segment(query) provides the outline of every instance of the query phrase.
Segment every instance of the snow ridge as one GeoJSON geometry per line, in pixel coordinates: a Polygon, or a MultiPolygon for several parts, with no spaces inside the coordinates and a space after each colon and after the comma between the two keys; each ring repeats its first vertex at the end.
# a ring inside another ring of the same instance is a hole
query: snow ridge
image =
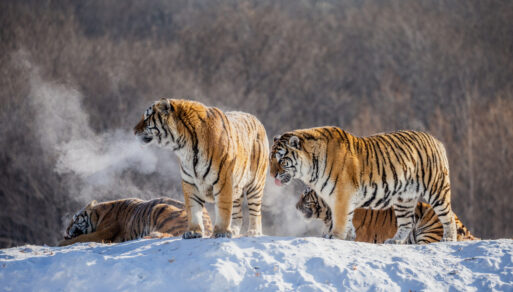
{"type": "Polygon", "coordinates": [[[146,239],[115,244],[84,243],[66,247],[26,246],[0,250],[0,290],[9,291],[210,291],[314,291],[369,290],[386,291],[429,290],[435,291],[462,290],[470,291],[485,290],[513,291],[513,240],[505,239],[467,242],[438,243],[427,245],[383,245],[318,238],[270,237],[265,236],[260,238],[206,239],[182,240],[178,238],[146,239]]]}

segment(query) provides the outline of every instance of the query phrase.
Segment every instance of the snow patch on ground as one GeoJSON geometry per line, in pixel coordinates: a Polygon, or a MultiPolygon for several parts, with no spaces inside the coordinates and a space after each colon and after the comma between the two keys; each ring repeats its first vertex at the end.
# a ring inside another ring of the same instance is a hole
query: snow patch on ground
{"type": "Polygon", "coordinates": [[[163,291],[252,291],[257,290],[280,291],[317,291],[370,290],[387,291],[428,290],[435,291],[464,290],[469,291],[486,290],[513,291],[513,240],[508,239],[468,242],[440,243],[421,246],[411,245],[384,245],[315,238],[272,237],[182,240],[177,238],[147,239],[115,244],[100,244],[96,243],[78,244],[69,247],[25,246],[0,250],[0,290],[9,291],[163,291]]]}

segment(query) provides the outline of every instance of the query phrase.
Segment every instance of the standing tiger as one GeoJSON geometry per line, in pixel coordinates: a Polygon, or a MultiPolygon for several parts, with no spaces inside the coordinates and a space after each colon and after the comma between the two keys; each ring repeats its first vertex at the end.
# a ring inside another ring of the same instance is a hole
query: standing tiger
{"type": "Polygon", "coordinates": [[[262,124],[252,115],[240,112],[224,112],[214,107],[208,107],[198,102],[183,100],[161,99],[148,108],[134,130],[135,134],[146,144],[153,143],[172,150],[179,157],[183,191],[189,220],[188,230],[182,237],[186,239],[202,237],[204,232],[201,217],[201,212],[205,202],[215,202],[216,217],[213,237],[228,237],[239,234],[243,219],[241,207],[244,193],[248,201],[249,215],[248,235],[257,236],[262,234],[261,219],[261,204],[267,171],[269,147],[265,130],[262,124]]]}
{"type": "Polygon", "coordinates": [[[402,131],[386,134],[379,134],[368,137],[356,137],[336,127],[319,127],[288,132],[275,138],[270,157],[271,163],[270,171],[277,185],[288,182],[293,178],[300,179],[326,201],[333,213],[333,228],[328,236],[342,239],[355,240],[355,232],[353,224],[353,213],[356,208],[385,209],[392,207],[395,211],[398,229],[394,236],[384,243],[404,243],[411,231],[417,203],[421,197],[432,206],[444,228],[442,241],[456,241],[456,228],[450,201],[449,167],[444,145],[427,133],[412,131],[402,131]]]}
{"type": "MultiPolygon", "coordinates": [[[[395,214],[392,208],[381,210],[375,210],[359,208],[354,211],[353,221],[356,235],[355,241],[381,243],[393,236],[397,230],[397,223],[395,214]]],[[[442,239],[443,233],[443,227],[438,218],[429,204],[418,202],[415,209],[413,230],[409,235],[406,242],[408,244],[424,244],[438,242],[442,239]]],[[[304,217],[318,219],[322,220],[325,225],[325,234],[331,232],[333,226],[331,210],[324,200],[318,196],[313,190],[307,189],[300,197],[295,208],[303,213],[304,217]]],[[[477,240],[462,223],[456,215],[454,215],[457,228],[457,241],[477,240]]]]}
{"type": "MultiPolygon", "coordinates": [[[[136,199],[126,199],[97,203],[95,200],[91,202],[84,208],[75,214],[66,230],[65,240],[61,241],[59,245],[68,245],[80,242],[120,242],[142,238],[146,236],[162,235],[169,236],[177,236],[181,235],[186,231],[187,221],[187,215],[183,203],[169,198],[160,198],[147,201],[136,199]]],[[[211,233],[212,229],[210,219],[205,209],[203,212],[203,222],[208,233],[211,233]]]]}

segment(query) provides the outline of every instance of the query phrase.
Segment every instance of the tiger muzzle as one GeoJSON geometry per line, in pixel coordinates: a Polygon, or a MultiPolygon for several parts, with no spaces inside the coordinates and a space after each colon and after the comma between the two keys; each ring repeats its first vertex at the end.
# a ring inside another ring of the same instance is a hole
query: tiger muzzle
{"type": "Polygon", "coordinates": [[[136,133],[136,136],[139,141],[144,144],[146,144],[150,143],[153,139],[153,137],[148,135],[143,132],[144,133],[136,133]]]}
{"type": "Polygon", "coordinates": [[[70,239],[78,236],[84,234],[84,233],[81,229],[76,226],[74,226],[68,231],[64,237],[66,239],[70,239]]]}
{"type": "Polygon", "coordinates": [[[142,136],[141,140],[145,143],[149,143],[151,142],[153,138],[148,136],[142,136]]]}
{"type": "Polygon", "coordinates": [[[291,180],[291,175],[287,173],[283,174],[278,174],[276,178],[275,179],[275,183],[277,186],[281,186],[290,182],[291,180]]]}
{"type": "Polygon", "coordinates": [[[296,208],[299,212],[300,210],[306,218],[311,218],[313,214],[313,211],[309,208],[304,207],[304,203],[303,205],[302,201],[300,201],[296,204],[296,208]]]}

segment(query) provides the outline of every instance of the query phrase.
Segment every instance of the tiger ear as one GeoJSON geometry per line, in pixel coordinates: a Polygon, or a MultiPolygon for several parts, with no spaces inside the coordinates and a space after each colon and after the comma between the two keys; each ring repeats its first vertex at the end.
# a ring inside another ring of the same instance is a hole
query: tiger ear
{"type": "Polygon", "coordinates": [[[86,207],[87,208],[91,208],[95,206],[96,204],[97,206],[97,201],[95,200],[91,201],[86,207]]]}
{"type": "Polygon", "coordinates": [[[300,139],[296,136],[291,136],[289,139],[289,144],[290,146],[299,150],[301,150],[300,139]]]}
{"type": "Polygon", "coordinates": [[[280,139],[281,136],[279,135],[277,135],[273,137],[273,142],[275,142],[280,139]]]}
{"type": "Polygon", "coordinates": [[[156,108],[161,112],[164,114],[167,114],[174,111],[174,109],[169,100],[170,99],[163,98],[162,97],[156,105],[156,108]]]}

